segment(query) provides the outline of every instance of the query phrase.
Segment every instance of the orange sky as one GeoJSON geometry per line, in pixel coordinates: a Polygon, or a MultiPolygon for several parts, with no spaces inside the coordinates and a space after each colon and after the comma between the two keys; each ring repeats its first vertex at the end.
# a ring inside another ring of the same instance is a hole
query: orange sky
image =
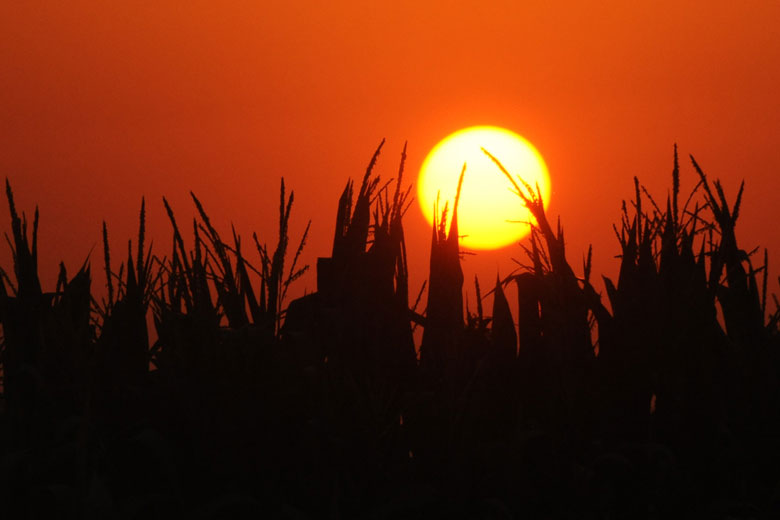
{"type": "MultiPolygon", "coordinates": [[[[380,138],[388,139],[378,170],[386,177],[394,175],[404,140],[409,140],[409,172],[416,173],[425,155],[441,138],[462,127],[485,123],[509,128],[533,142],[547,161],[554,187],[549,214],[562,216],[572,265],[579,271],[581,255],[592,241],[596,273],[616,274],[618,247],[610,226],[619,218],[620,199],[632,196],[634,174],[662,199],[669,184],[674,141],[683,154],[693,153],[707,172],[722,179],[732,198],[742,177],[747,180],[745,203],[738,229],[742,247],[768,246],[776,277],[780,263],[780,226],[776,226],[780,185],[780,4],[773,2],[675,2],[567,2],[481,2],[361,2],[233,2],[229,9],[221,2],[117,2],[3,2],[0,6],[0,172],[11,179],[19,206],[31,212],[36,201],[41,207],[41,267],[49,289],[60,258],[73,270],[100,240],[100,222],[105,217],[116,248],[134,235],[141,195],[151,202],[150,222],[160,255],[169,251],[170,234],[160,200],[166,194],[182,219],[193,215],[188,190],[198,193],[215,222],[274,240],[279,177],[283,175],[296,194],[293,228],[296,237],[310,217],[314,222],[305,260],[329,254],[337,198],[348,176],[359,178],[380,138]]],[[[416,205],[406,219],[415,293],[427,271],[429,230],[416,205]]],[[[521,250],[515,247],[466,259],[467,282],[476,271],[487,286],[498,268],[507,273],[521,250]]],[[[682,185],[691,186],[694,173],[685,159],[682,185]]],[[[9,231],[7,210],[2,206],[0,228],[9,231]]],[[[315,289],[313,275],[298,286],[315,289]]],[[[10,267],[5,249],[2,265],[10,267]]]]}

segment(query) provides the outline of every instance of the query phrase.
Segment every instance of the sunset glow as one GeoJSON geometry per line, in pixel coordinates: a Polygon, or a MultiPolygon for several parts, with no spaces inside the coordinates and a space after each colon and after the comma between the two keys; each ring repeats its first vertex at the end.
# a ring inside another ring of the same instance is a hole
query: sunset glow
{"type": "Polygon", "coordinates": [[[400,1],[255,2],[73,0],[0,2],[0,302],[0,502],[5,518],[584,518],[780,518],[780,261],[780,36],[780,1],[400,1]]]}
{"type": "Polygon", "coordinates": [[[445,138],[431,150],[422,165],[417,187],[419,204],[429,223],[433,223],[433,207],[439,195],[440,213],[447,200],[451,205],[455,197],[459,176],[465,162],[466,168],[458,209],[459,232],[463,237],[460,244],[469,249],[496,249],[513,244],[529,233],[531,216],[519,197],[511,190],[511,184],[492,160],[482,152],[482,147],[499,159],[505,168],[516,178],[520,178],[531,186],[539,185],[545,206],[549,203],[551,182],[545,162],[534,146],[520,135],[505,129],[491,126],[475,126],[458,131],[445,138]]]}

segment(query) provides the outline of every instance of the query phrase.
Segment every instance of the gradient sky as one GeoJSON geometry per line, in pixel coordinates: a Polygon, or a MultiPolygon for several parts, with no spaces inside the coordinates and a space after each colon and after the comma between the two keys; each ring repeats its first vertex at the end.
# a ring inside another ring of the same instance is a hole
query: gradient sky
{"type": "MultiPolygon", "coordinates": [[[[594,243],[594,272],[616,275],[618,246],[610,225],[618,220],[621,199],[632,196],[634,174],[662,201],[670,184],[673,143],[685,158],[691,152],[709,175],[721,178],[732,199],[742,178],[748,182],[738,232],[742,247],[768,246],[775,277],[780,266],[779,200],[780,176],[780,2],[525,2],[450,2],[192,2],[3,2],[0,6],[0,172],[11,180],[21,209],[41,208],[41,270],[50,289],[60,258],[73,270],[100,241],[101,219],[107,219],[114,247],[121,247],[135,232],[141,195],[148,197],[150,223],[158,254],[169,253],[170,233],[160,199],[165,194],[184,223],[193,213],[189,189],[200,196],[215,223],[227,232],[231,220],[245,236],[254,230],[273,243],[280,176],[295,192],[293,236],[297,237],[310,217],[314,221],[305,261],[329,254],[337,199],[348,177],[359,178],[380,139],[388,139],[377,170],[387,179],[395,174],[403,142],[409,140],[408,177],[415,176],[426,154],[440,139],[460,128],[480,124],[504,126],[531,140],[546,159],[554,185],[549,214],[563,219],[571,264],[581,273],[581,255],[594,243]]],[[[416,205],[406,217],[414,294],[427,273],[429,229],[416,205]]],[[[467,283],[478,272],[484,286],[513,267],[511,257],[523,257],[518,246],[465,259],[467,283]]],[[[694,171],[683,158],[683,191],[694,183],[694,171]]],[[[0,227],[9,232],[7,209],[1,210],[0,227]]],[[[315,290],[313,275],[297,286],[315,290]]],[[[6,249],[0,258],[9,267],[6,249]]]]}

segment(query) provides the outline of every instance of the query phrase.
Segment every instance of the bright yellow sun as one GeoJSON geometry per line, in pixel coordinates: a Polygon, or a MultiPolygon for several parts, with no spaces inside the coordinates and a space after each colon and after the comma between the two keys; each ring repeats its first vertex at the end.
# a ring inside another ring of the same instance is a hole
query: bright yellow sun
{"type": "Polygon", "coordinates": [[[500,161],[510,174],[521,179],[534,188],[538,182],[545,208],[550,198],[550,179],[544,160],[534,146],[522,137],[506,129],[490,126],[476,126],[460,130],[446,137],[432,149],[422,164],[417,185],[418,198],[423,212],[429,223],[433,224],[433,207],[440,192],[440,212],[448,200],[451,209],[455,197],[459,176],[465,162],[466,170],[458,207],[458,227],[462,246],[471,249],[497,249],[515,243],[530,232],[530,225],[518,221],[527,222],[532,221],[532,217],[518,196],[514,193],[510,182],[491,159],[483,152],[482,147],[500,161]]]}

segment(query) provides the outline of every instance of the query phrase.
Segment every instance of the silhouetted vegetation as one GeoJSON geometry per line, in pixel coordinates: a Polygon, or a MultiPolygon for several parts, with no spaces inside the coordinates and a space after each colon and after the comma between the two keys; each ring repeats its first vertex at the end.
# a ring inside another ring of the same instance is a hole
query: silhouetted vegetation
{"type": "Polygon", "coordinates": [[[3,391],[0,418],[0,507],[5,518],[532,518],[777,518],[780,512],[780,304],[768,309],[767,252],[759,260],[739,247],[735,230],[742,200],[742,186],[733,200],[691,160],[699,184],[683,202],[680,196],[680,170],[675,147],[671,194],[659,205],[635,178],[633,199],[622,204],[622,219],[615,227],[621,258],[617,280],[603,277],[606,299],[593,287],[590,250],[578,275],[567,260],[563,227],[550,225],[539,192],[497,164],[537,221],[518,271],[495,283],[492,313],[485,314],[479,282],[475,280],[476,309],[464,309],[457,204],[435,209],[426,310],[418,311],[422,290],[411,307],[403,217],[412,201],[403,181],[405,148],[397,176],[384,184],[373,172],[381,144],[358,185],[349,180],[338,202],[332,255],[317,261],[317,291],[286,304],[287,289],[309,268],[299,264],[309,227],[295,247],[290,242],[293,197],[282,181],[278,211],[279,231],[273,251],[255,234],[249,247],[234,230],[223,240],[200,200],[192,195],[198,217],[185,229],[164,199],[172,230],[171,250],[163,255],[146,243],[145,202],[141,204],[138,236],[117,261],[103,223],[102,290],[93,291],[93,269],[88,261],[71,277],[63,264],[54,291],[45,291],[38,278],[38,210],[31,224],[17,210],[7,182],[14,273],[0,273],[3,391]],[[517,286],[519,316],[513,317],[504,288],[517,286]],[[424,328],[418,356],[412,339],[415,326],[424,328]]]}

